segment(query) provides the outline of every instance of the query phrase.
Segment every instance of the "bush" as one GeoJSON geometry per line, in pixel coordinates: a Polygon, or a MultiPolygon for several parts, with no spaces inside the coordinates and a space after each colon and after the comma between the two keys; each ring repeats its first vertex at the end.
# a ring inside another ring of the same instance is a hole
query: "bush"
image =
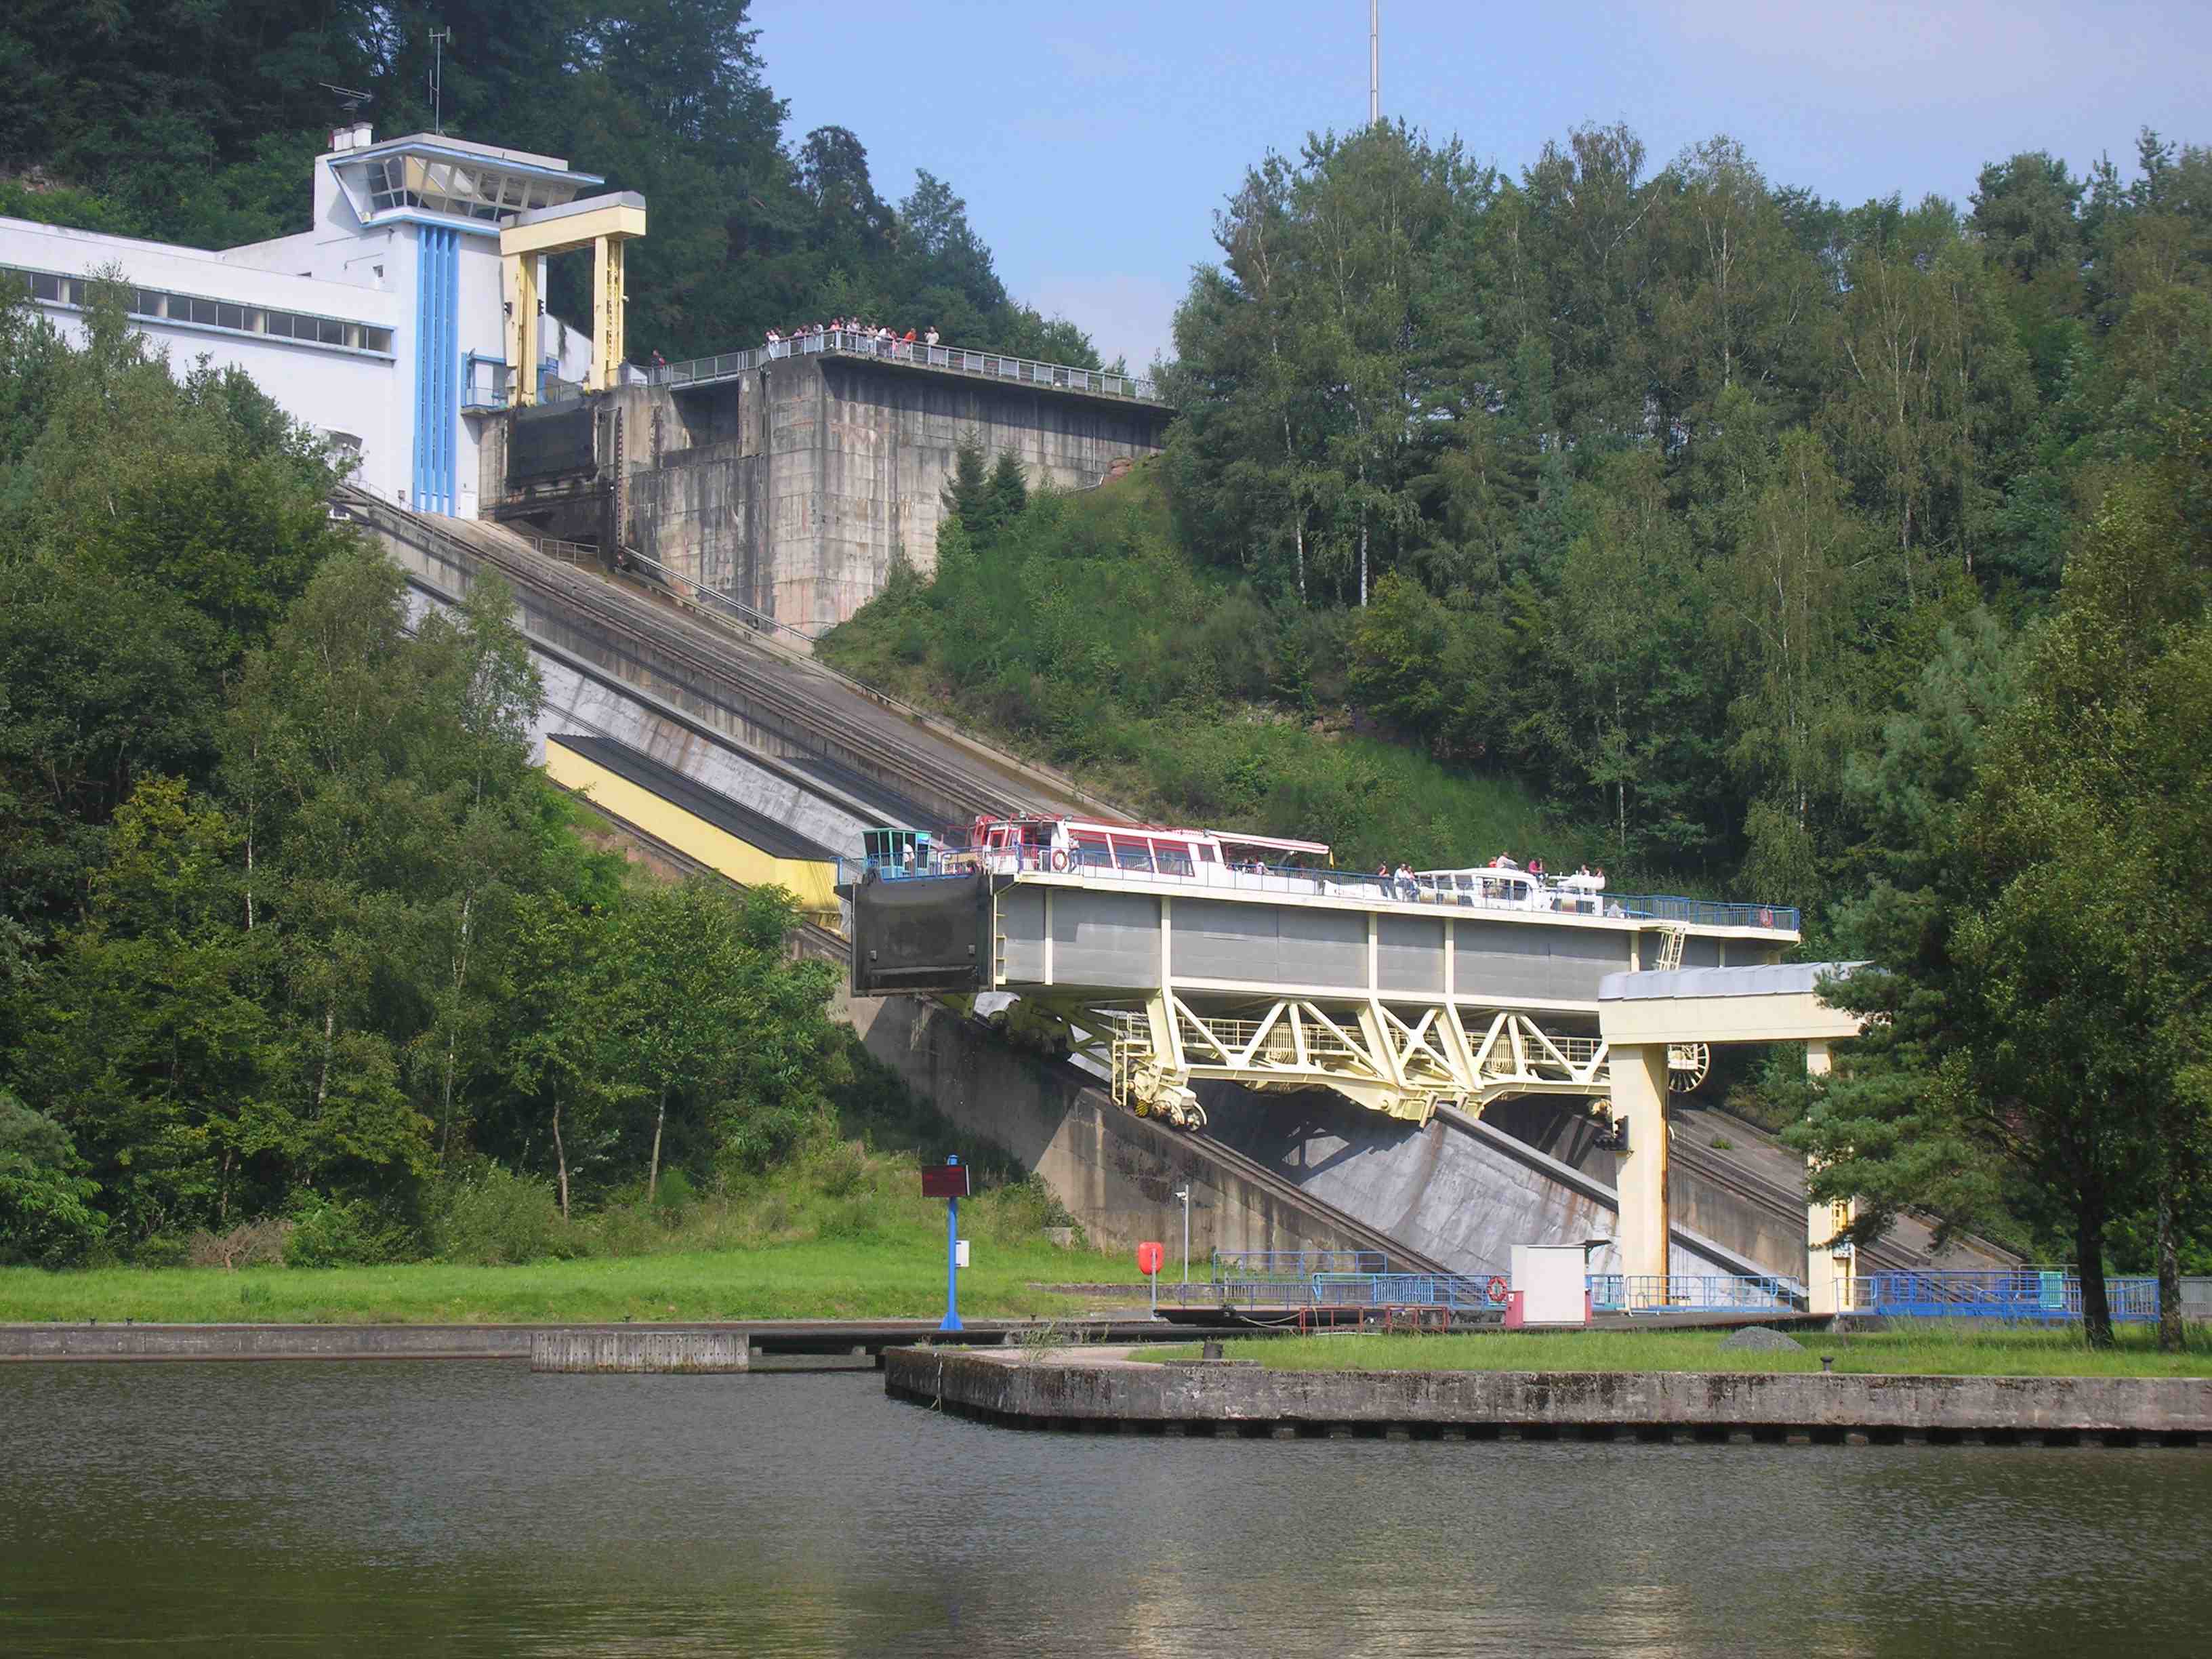
{"type": "Polygon", "coordinates": [[[80,1173],[82,1166],[68,1132],[55,1120],[27,1106],[12,1095],[0,1090],[0,1259],[54,1267],[79,1261],[105,1236],[107,1218],[91,1206],[99,1187],[80,1173]]]}
{"type": "Polygon", "coordinates": [[[291,1267],[314,1268],[367,1265],[406,1258],[415,1254],[406,1229],[391,1222],[365,1200],[330,1200],[311,1192],[302,1192],[292,1201],[289,1231],[283,1245],[283,1262],[291,1267]]]}
{"type": "Polygon", "coordinates": [[[560,1214],[555,1193],[544,1182],[515,1174],[494,1163],[477,1175],[447,1182],[434,1192],[430,1206],[430,1240],[435,1255],[447,1261],[479,1265],[517,1265],[536,1261],[568,1259],[578,1254],[577,1241],[560,1214]]]}
{"type": "Polygon", "coordinates": [[[266,1218],[239,1224],[220,1234],[204,1230],[192,1234],[186,1244],[186,1260],[194,1267],[218,1267],[231,1270],[245,1267],[282,1265],[287,1259],[287,1245],[293,1224],[280,1218],[266,1218]]]}

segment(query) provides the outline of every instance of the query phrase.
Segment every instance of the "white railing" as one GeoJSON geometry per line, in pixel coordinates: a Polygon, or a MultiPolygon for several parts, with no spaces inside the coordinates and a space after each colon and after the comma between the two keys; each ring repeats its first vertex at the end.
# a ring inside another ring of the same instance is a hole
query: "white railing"
{"type": "Polygon", "coordinates": [[[1162,398],[1156,383],[1146,378],[1024,359],[1002,353],[882,338],[855,331],[824,331],[732,353],[650,367],[646,374],[651,384],[673,386],[696,386],[732,380],[778,358],[832,355],[880,360],[957,373],[1000,382],[1157,403],[1162,398]]]}

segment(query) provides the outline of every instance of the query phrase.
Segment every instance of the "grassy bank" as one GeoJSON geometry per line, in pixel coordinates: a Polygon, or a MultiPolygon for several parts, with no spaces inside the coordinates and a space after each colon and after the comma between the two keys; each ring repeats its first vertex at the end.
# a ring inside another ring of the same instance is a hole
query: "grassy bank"
{"type": "MultiPolygon", "coordinates": [[[[924,1317],[941,1313],[945,1295],[942,1217],[934,1229],[902,1227],[872,1241],[817,1240],[739,1249],[489,1267],[440,1262],[338,1268],[111,1268],[60,1273],[21,1268],[0,1270],[0,1322],[471,1322],[830,1317],[924,1317]]],[[[1047,1316],[1082,1312],[1084,1301],[1029,1289],[1033,1282],[1134,1280],[1122,1259],[1045,1244],[982,1244],[961,1284],[962,1312],[979,1316],[1047,1316]]],[[[1143,1295],[1133,1282],[1132,1304],[1143,1295]]]]}
{"type": "MultiPolygon", "coordinates": [[[[2148,1330],[2126,1329],[2115,1350],[2092,1350],[2075,1332],[1933,1324],[1856,1334],[1807,1334],[1802,1352],[1723,1350],[1724,1332],[1567,1332],[1429,1336],[1352,1335],[1249,1340],[1226,1344],[1226,1356],[1286,1370],[1411,1370],[1752,1372],[1818,1371],[1823,1356],[1832,1356],[1837,1372],[1856,1374],[2128,1376],[2212,1376],[2212,1332],[2193,1327],[2188,1352],[2160,1355],[2148,1330]]],[[[1156,1358],[1196,1357],[1193,1347],[1161,1350],[1156,1358]]]]}
{"type": "MultiPolygon", "coordinates": [[[[700,1194],[678,1176],[664,1180],[652,1204],[633,1193],[563,1220],[547,1186],[493,1170],[436,1188],[415,1261],[325,1264],[313,1224],[263,1220],[220,1237],[202,1232],[178,1243],[178,1261],[54,1270],[0,1267],[0,1322],[433,1322],[935,1316],[945,1299],[945,1206],[919,1194],[918,1146],[951,1145],[949,1126],[874,1070],[857,1078],[842,1104],[850,1138],[823,1137],[775,1170],[722,1190],[700,1194]]],[[[1068,1218],[1042,1187],[995,1150],[962,1141],[977,1170],[978,1195],[963,1204],[960,1231],[972,1242],[973,1265],[961,1278],[962,1311],[982,1316],[1081,1313],[1086,1302],[1030,1289],[1032,1283],[1127,1283],[1129,1304],[1142,1299],[1141,1281],[1127,1255],[1055,1246],[1043,1230],[1068,1218]]]]}

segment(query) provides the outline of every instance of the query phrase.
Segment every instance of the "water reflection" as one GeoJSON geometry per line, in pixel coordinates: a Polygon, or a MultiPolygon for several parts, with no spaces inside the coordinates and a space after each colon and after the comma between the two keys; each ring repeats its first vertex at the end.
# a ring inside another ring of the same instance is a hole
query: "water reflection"
{"type": "Polygon", "coordinates": [[[492,1364],[0,1368],[0,1651],[44,1656],[117,1645],[249,1653],[1187,1655],[1703,1654],[2081,1654],[2125,1632],[2136,1654],[2202,1652],[2212,1530],[2212,1455],[2185,1452],[1081,1439],[994,1431],[883,1400],[876,1377],[547,1378],[492,1364]]]}

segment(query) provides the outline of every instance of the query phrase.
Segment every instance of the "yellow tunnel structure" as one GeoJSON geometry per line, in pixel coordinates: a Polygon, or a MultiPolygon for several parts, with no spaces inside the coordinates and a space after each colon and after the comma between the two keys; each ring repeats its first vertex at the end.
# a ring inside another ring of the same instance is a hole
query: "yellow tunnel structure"
{"type": "Polygon", "coordinates": [[[554,781],[584,795],[604,811],[735,881],[748,886],[779,885],[789,890],[806,918],[834,928],[840,924],[837,855],[785,826],[696,781],[628,745],[597,735],[559,734],[545,740],[545,771],[554,781]]]}

